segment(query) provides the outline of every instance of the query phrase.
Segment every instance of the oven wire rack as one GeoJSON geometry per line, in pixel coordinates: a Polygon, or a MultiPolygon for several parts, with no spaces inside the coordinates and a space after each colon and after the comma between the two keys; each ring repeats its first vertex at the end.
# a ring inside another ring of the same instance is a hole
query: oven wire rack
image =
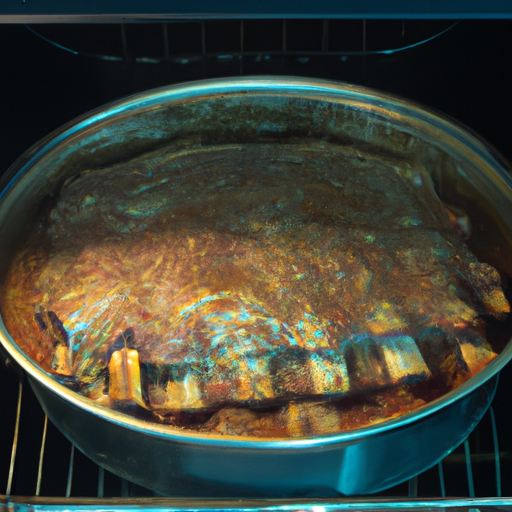
{"type": "Polygon", "coordinates": [[[511,459],[511,453],[500,451],[495,415],[491,405],[483,420],[492,434],[492,451],[478,451],[479,431],[470,434],[460,447],[430,470],[383,494],[366,498],[316,497],[297,499],[255,500],[215,500],[174,498],[157,496],[152,492],[113,475],[85,458],[77,449],[58,432],[41,409],[34,411],[34,395],[24,378],[4,371],[6,382],[2,382],[4,389],[13,389],[16,400],[11,403],[11,410],[5,411],[3,440],[0,473],[8,476],[2,484],[6,493],[0,496],[0,508],[9,507],[19,511],[33,512],[33,506],[40,512],[47,510],[89,510],[91,506],[102,510],[118,506],[163,510],[194,510],[198,509],[217,510],[307,510],[313,512],[350,509],[367,510],[398,508],[425,510],[454,508],[470,512],[483,511],[482,507],[512,507],[512,499],[502,497],[502,481],[501,468],[503,461],[511,459]],[[493,488],[489,496],[479,495],[474,475],[474,465],[485,464],[492,472],[493,488]],[[456,478],[465,488],[465,498],[448,498],[451,484],[449,478],[456,478]],[[425,495],[421,490],[425,488],[424,480],[432,481],[434,473],[437,481],[437,490],[430,481],[425,495]],[[59,474],[52,469],[52,465],[67,466],[59,474]],[[60,487],[60,493],[56,492],[49,496],[45,492],[45,485],[53,491],[60,487]],[[449,468],[457,465],[458,471],[455,477],[449,468]]]}
{"type": "Polygon", "coordinates": [[[230,20],[210,22],[167,23],[154,25],[121,24],[102,28],[111,40],[103,40],[103,46],[83,44],[84,38],[79,32],[87,33],[92,27],[88,25],[80,25],[78,34],[75,26],[51,26],[49,34],[45,36],[45,27],[25,26],[30,32],[59,49],[72,54],[109,61],[120,61],[153,64],[172,63],[185,65],[193,62],[209,60],[226,60],[239,61],[241,75],[243,72],[242,58],[267,59],[281,57],[294,57],[300,59],[322,56],[334,56],[344,58],[357,56],[390,55],[426,44],[443,35],[455,27],[459,22],[455,21],[377,20],[285,20],[230,20]],[[193,35],[190,41],[177,41],[184,29],[193,35]],[[308,35],[301,32],[307,22],[313,29],[308,35]]]}

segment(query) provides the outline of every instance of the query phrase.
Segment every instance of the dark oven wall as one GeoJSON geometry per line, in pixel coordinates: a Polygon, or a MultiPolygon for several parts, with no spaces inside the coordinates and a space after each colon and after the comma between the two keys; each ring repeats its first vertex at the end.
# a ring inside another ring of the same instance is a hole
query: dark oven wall
{"type": "MultiPolygon", "coordinates": [[[[41,138],[76,116],[126,95],[169,84],[205,78],[247,75],[288,75],[318,77],[355,83],[403,96],[439,110],[457,119],[485,138],[506,157],[512,160],[509,125],[512,114],[512,20],[464,21],[393,21],[333,20],[258,21],[252,20],[133,25],[46,26],[0,25],[0,52],[1,74],[0,173],[4,173],[22,153],[41,138]]],[[[511,438],[508,434],[512,421],[509,411],[509,397],[512,384],[511,372],[504,369],[494,406],[500,444],[503,495],[512,496],[511,438]]],[[[477,495],[488,496],[495,493],[490,419],[486,418],[471,440],[473,448],[482,451],[473,468],[477,495]]],[[[31,443],[30,450],[39,451],[43,413],[31,413],[29,409],[24,412],[28,427],[19,434],[31,443]]],[[[14,419],[10,417],[2,425],[0,487],[7,478],[14,419]]],[[[22,452],[18,459],[29,466],[30,477],[17,476],[12,494],[33,494],[38,463],[22,452]]],[[[9,415],[16,407],[16,381],[1,368],[0,381],[9,415]]],[[[465,472],[462,447],[444,468],[448,478],[456,465],[465,472]]],[[[123,486],[106,478],[105,495],[129,492],[123,486]]],[[[420,483],[419,492],[431,496],[440,495],[439,484],[420,483]]],[[[63,493],[66,484],[52,486],[47,478],[41,492],[49,495],[63,493]]],[[[469,495],[467,484],[462,479],[459,487],[453,486],[445,491],[452,495],[469,495]]],[[[85,495],[89,492],[78,476],[75,480],[76,493],[85,495]]],[[[54,471],[65,481],[67,466],[59,461],[54,471]]],[[[58,446],[62,439],[51,429],[48,441],[58,446]]],[[[389,492],[393,495],[412,493],[406,485],[389,492]]],[[[33,397],[26,395],[30,407],[37,407],[33,397]]],[[[85,460],[84,474],[93,471],[85,460]]],[[[144,493],[139,488],[131,494],[144,493]]]]}
{"type": "Polygon", "coordinates": [[[488,140],[506,156],[512,158],[507,128],[512,110],[510,99],[511,72],[512,20],[462,21],[453,26],[453,21],[382,20],[329,20],[326,36],[323,20],[291,20],[287,22],[284,47],[282,20],[245,21],[241,50],[240,21],[227,21],[168,24],[165,28],[165,42],[162,24],[134,25],[104,25],[88,26],[0,25],[2,76],[0,83],[2,106],[0,172],[4,171],[24,150],[54,129],[78,115],[115,99],[150,88],[191,80],[226,76],[274,74],[318,77],[350,82],[397,94],[438,109],[464,123],[488,140]],[[411,48],[389,54],[372,53],[412,45],[411,48]],[[99,55],[119,56],[119,60],[102,60],[99,55]],[[76,51],[78,55],[60,48],[58,44],[76,51]],[[416,44],[440,33],[440,35],[422,44],[416,44]],[[53,45],[41,37],[54,41],[53,45]]]}

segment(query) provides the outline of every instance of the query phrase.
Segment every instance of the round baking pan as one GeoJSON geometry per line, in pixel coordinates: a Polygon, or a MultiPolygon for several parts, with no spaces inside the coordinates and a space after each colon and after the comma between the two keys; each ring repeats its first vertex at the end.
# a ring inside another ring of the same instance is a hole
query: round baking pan
{"type": "MultiPolygon", "coordinates": [[[[456,122],[416,104],[360,87],[324,81],[279,77],[203,81],[158,89],[124,99],[82,116],[46,137],[20,157],[3,178],[0,199],[0,268],[4,274],[13,252],[30,228],[40,202],[59,187],[60,182],[86,169],[111,164],[184,139],[200,145],[318,140],[350,146],[375,155],[390,155],[429,168],[442,199],[471,213],[476,222],[470,246],[479,258],[497,267],[505,277],[512,275],[510,248],[512,241],[512,184],[506,162],[474,134],[456,122]]],[[[295,439],[263,439],[200,434],[138,419],[99,405],[60,384],[24,354],[0,321],[0,342],[26,374],[48,417],[75,445],[98,464],[127,479],[164,494],[180,496],[298,496],[333,491],[348,495],[373,493],[402,482],[432,466],[462,442],[485,413],[496,389],[498,372],[512,356],[512,345],[500,336],[500,355],[478,374],[448,394],[400,418],[349,432],[295,439]]]]}

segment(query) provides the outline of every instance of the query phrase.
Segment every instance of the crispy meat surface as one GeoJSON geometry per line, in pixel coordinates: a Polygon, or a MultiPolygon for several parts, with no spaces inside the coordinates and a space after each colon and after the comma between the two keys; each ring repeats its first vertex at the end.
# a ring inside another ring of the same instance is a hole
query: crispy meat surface
{"type": "MultiPolygon", "coordinates": [[[[91,398],[114,407],[120,401],[133,402],[159,420],[171,423],[182,414],[220,411],[206,423],[216,433],[270,432],[281,433],[282,417],[287,435],[301,435],[303,427],[291,428],[293,414],[312,426],[320,415],[332,426],[307,427],[314,434],[351,427],[338,407],[325,401],[429,383],[441,393],[458,386],[497,356],[485,336],[484,317],[503,318],[510,310],[495,269],[477,260],[451,224],[427,171],[423,167],[362,155],[353,149],[320,143],[303,146],[266,144],[193,148],[171,153],[167,148],[113,166],[84,172],[63,184],[58,199],[13,261],[0,305],[7,328],[21,348],[40,365],[91,398]],[[257,408],[280,407],[272,418],[257,408]]],[[[404,392],[403,413],[425,403],[404,392]]],[[[398,416],[395,405],[389,417],[398,416]]]]}

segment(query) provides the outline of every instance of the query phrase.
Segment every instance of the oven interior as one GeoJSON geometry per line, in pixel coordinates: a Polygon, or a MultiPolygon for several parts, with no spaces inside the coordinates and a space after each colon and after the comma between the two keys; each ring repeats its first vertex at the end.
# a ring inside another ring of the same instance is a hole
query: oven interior
{"type": "MultiPolygon", "coordinates": [[[[512,20],[259,19],[237,20],[217,20],[158,23],[102,24],[0,24],[1,99],[0,172],[5,172],[12,162],[40,138],[82,113],[126,95],[164,85],[205,78],[259,75],[283,75],[317,77],[355,83],[396,94],[439,110],[460,121],[486,139],[507,158],[512,161],[509,124],[512,116],[512,59],[512,20]]],[[[95,465],[69,443],[46,418],[27,383],[7,361],[0,368],[0,387],[3,391],[0,448],[0,507],[32,503],[44,508],[57,497],[63,498],[55,507],[86,502],[98,511],[104,498],[144,498],[137,506],[150,506],[155,493],[120,479],[95,465]]],[[[481,498],[472,504],[473,511],[492,506],[507,507],[512,493],[512,414],[510,404],[512,370],[507,366],[501,373],[497,394],[489,411],[463,444],[436,466],[413,479],[376,496],[361,498],[375,509],[400,507],[420,508],[436,498],[462,497],[459,506],[471,507],[464,498],[481,498]]],[[[308,509],[308,498],[332,508],[354,506],[357,500],[331,500],[339,497],[319,491],[317,495],[304,497],[302,509],[308,509]]],[[[429,507],[449,505],[442,501],[429,507]]],[[[236,502],[225,506],[236,509],[236,502]]],[[[181,507],[193,507],[185,502],[181,507]]]]}

